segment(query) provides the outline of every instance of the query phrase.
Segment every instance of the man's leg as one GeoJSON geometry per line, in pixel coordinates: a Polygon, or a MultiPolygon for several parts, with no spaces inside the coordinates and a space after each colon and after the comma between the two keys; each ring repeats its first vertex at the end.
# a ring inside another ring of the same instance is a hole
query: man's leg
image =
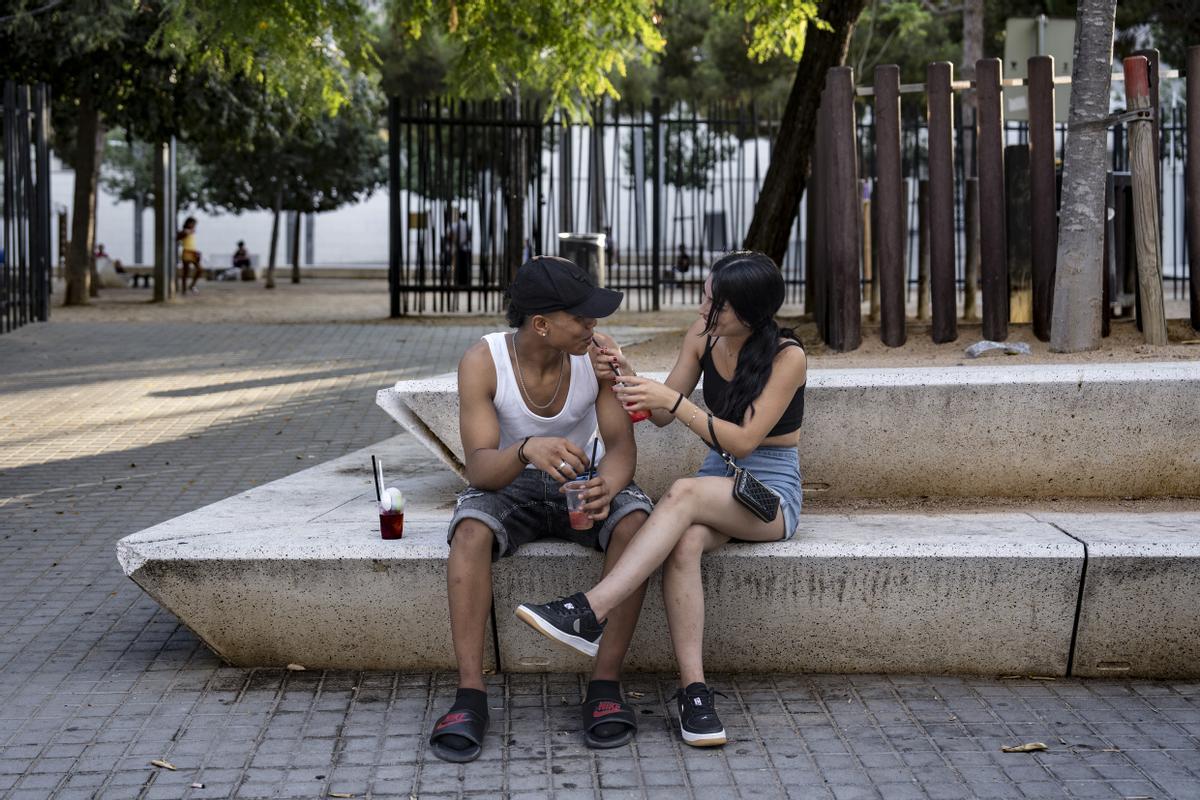
{"type": "Polygon", "coordinates": [[[448,564],[448,594],[453,642],[459,673],[458,687],[453,705],[436,723],[430,737],[430,745],[435,755],[444,760],[459,763],[472,761],[479,755],[489,716],[486,690],[482,678],[483,649],[488,615],[491,605],[491,559],[494,536],[491,530],[477,520],[465,519],[456,526],[451,542],[448,564]]]}
{"type": "Polygon", "coordinates": [[[467,518],[459,524],[452,539],[448,564],[448,593],[453,643],[459,672],[459,687],[483,690],[483,649],[487,623],[492,601],[492,552],[494,536],[491,530],[477,520],[467,518]]]}
{"type": "MultiPolygon", "coordinates": [[[[644,583],[609,613],[605,631],[600,643],[592,676],[593,680],[619,680],[622,664],[633,636],[647,587],[644,583]]],[[[626,515],[614,529],[606,552],[603,575],[607,575],[648,517],[644,511],[633,511],[626,515]]]]}

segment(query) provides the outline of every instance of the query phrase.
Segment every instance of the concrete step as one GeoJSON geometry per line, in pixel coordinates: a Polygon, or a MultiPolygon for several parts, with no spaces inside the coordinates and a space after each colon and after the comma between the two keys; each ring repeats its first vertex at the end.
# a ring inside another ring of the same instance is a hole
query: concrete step
{"type": "MultiPolygon", "coordinates": [[[[706,666],[715,672],[861,672],[1067,675],[1106,675],[1200,677],[1200,514],[1056,514],[1014,513],[807,515],[792,542],[728,546],[706,557],[706,666]]],[[[445,594],[446,528],[461,481],[410,436],[399,437],[243,493],[121,539],[116,550],[125,573],[202,637],[220,655],[235,665],[360,669],[452,669],[454,664],[445,594]],[[382,456],[391,482],[409,497],[403,540],[381,541],[370,473],[370,453],[382,456]]],[[[587,587],[600,575],[601,555],[567,543],[542,541],[499,563],[493,572],[497,647],[485,647],[488,667],[511,671],[586,670],[588,662],[557,649],[511,617],[518,602],[540,601],[587,587]]],[[[673,671],[675,664],[655,577],[628,662],[632,670],[673,671]]]]}

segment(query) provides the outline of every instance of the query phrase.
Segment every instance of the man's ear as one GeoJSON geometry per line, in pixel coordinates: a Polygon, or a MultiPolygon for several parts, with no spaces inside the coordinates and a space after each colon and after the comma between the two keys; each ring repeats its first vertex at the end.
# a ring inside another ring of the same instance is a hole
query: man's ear
{"type": "Polygon", "coordinates": [[[539,336],[544,337],[548,334],[550,323],[549,319],[545,315],[539,314],[533,314],[530,319],[530,324],[533,331],[539,336]]]}

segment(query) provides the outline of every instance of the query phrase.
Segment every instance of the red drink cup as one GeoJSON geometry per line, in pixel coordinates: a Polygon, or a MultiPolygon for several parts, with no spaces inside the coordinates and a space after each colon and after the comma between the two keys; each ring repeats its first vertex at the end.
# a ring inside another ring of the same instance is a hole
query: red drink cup
{"type": "Polygon", "coordinates": [[[635,423],[651,418],[651,412],[647,410],[642,409],[640,410],[633,410],[627,412],[632,422],[635,423]]]}
{"type": "Polygon", "coordinates": [[[403,534],[404,518],[404,512],[385,511],[380,510],[379,516],[380,524],[381,538],[385,540],[390,540],[401,539],[403,534]]]}
{"type": "Polygon", "coordinates": [[[590,530],[594,523],[583,509],[584,501],[584,492],[586,488],[586,481],[578,480],[566,483],[566,504],[571,528],[575,530],[590,530]]]}

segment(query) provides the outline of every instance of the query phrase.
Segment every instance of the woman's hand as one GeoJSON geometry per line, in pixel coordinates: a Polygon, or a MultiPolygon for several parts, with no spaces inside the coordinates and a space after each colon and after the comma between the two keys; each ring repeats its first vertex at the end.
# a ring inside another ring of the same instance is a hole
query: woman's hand
{"type": "Polygon", "coordinates": [[[600,332],[593,332],[593,344],[588,348],[593,367],[598,379],[602,381],[615,381],[614,366],[623,375],[633,375],[634,371],[613,338],[600,332]]]}
{"type": "Polygon", "coordinates": [[[653,379],[634,375],[623,375],[615,379],[617,382],[613,388],[619,400],[627,410],[644,410],[653,411],[657,409],[669,410],[678,398],[679,392],[653,379]]]}
{"type": "MultiPolygon", "coordinates": [[[[596,474],[585,485],[583,510],[587,513],[588,518],[594,521],[600,521],[606,519],[609,514],[612,497],[612,492],[606,480],[602,475],[596,474]]],[[[565,495],[566,491],[565,484],[559,491],[565,495]]]]}

